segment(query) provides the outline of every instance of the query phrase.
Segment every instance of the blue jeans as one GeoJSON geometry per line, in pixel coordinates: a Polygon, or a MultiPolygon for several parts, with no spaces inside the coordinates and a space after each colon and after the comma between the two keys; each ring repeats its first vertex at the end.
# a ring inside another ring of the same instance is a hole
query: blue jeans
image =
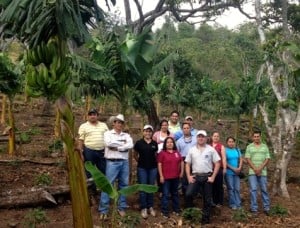
{"type": "Polygon", "coordinates": [[[226,174],[226,182],[228,194],[229,202],[229,207],[232,208],[240,208],[241,206],[240,189],[240,179],[238,175],[230,175],[226,174]]]}
{"type": "MultiPolygon", "coordinates": [[[[157,168],[150,169],[138,168],[137,167],[138,183],[141,184],[145,184],[154,185],[156,180],[157,172],[157,168]]],[[[154,194],[152,193],[148,193],[141,191],[139,195],[140,201],[140,208],[143,209],[153,207],[154,201],[154,194]]]]}
{"type": "Polygon", "coordinates": [[[178,213],[179,211],[180,213],[179,202],[179,197],[178,190],[179,182],[179,178],[176,178],[172,179],[166,179],[162,185],[162,190],[161,209],[163,214],[169,214],[169,196],[171,193],[172,205],[173,211],[178,213]]]}
{"type": "Polygon", "coordinates": [[[248,178],[250,187],[251,205],[251,211],[255,212],[258,210],[257,197],[257,191],[258,187],[260,188],[262,197],[263,207],[264,211],[269,211],[270,209],[270,201],[267,189],[267,178],[268,177],[264,176],[248,175],[250,176],[248,178]]]}
{"type": "MultiPolygon", "coordinates": [[[[118,190],[128,186],[129,178],[129,165],[128,160],[113,161],[107,160],[106,165],[106,176],[110,183],[113,185],[116,180],[118,180],[118,190]]],[[[100,204],[98,210],[98,211],[103,214],[107,214],[108,212],[109,207],[110,199],[108,194],[102,191],[100,199],[100,204]]],[[[126,201],[126,199],[124,195],[119,196],[118,205],[118,209],[122,211],[123,211],[128,207],[126,201]]]]}
{"type": "MultiPolygon", "coordinates": [[[[104,157],[104,150],[96,150],[90,149],[86,147],[85,146],[83,152],[84,160],[87,161],[91,161],[94,166],[95,164],[97,168],[105,175],[106,165],[106,160],[104,157]]],[[[89,179],[91,177],[90,173],[86,171],[86,174],[89,179]]]]}

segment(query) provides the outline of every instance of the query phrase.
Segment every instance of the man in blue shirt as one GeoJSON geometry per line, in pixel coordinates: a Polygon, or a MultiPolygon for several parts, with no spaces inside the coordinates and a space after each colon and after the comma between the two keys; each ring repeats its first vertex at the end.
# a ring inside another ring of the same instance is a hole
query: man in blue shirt
{"type": "MultiPolygon", "coordinates": [[[[190,148],[196,145],[197,141],[196,136],[193,136],[191,133],[191,127],[189,123],[188,122],[184,122],[182,125],[182,130],[183,134],[182,137],[177,140],[176,144],[177,148],[181,155],[184,161],[187,155],[190,148]]],[[[185,191],[188,185],[188,181],[186,176],[184,172],[184,174],[181,183],[181,185],[182,193],[185,194],[185,191]]]]}
{"type": "MultiPolygon", "coordinates": [[[[192,136],[196,136],[196,134],[198,130],[193,128],[193,120],[192,116],[186,116],[185,118],[185,122],[190,124],[190,129],[191,127],[190,131],[192,136]]],[[[176,141],[182,137],[183,135],[183,131],[181,128],[180,130],[174,133],[174,137],[176,141]]]]}

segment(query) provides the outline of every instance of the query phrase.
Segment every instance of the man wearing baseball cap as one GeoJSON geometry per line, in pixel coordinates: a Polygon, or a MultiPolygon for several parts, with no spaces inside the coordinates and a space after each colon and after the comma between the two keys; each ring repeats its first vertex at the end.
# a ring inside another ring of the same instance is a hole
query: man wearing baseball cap
{"type": "Polygon", "coordinates": [[[209,224],[210,220],[210,213],[212,205],[212,184],[219,170],[220,166],[220,157],[215,149],[211,145],[206,144],[206,140],[207,134],[205,130],[199,130],[196,135],[197,137],[197,144],[190,149],[185,159],[186,164],[185,169],[189,184],[186,191],[186,207],[193,207],[193,196],[199,192],[201,189],[203,193],[203,200],[202,219],[201,224],[209,224]]]}
{"type": "MultiPolygon", "coordinates": [[[[186,116],[184,120],[184,123],[189,123],[191,130],[191,134],[192,136],[196,136],[196,135],[198,131],[198,130],[193,128],[193,117],[191,116],[186,116]]],[[[176,141],[182,137],[184,135],[182,127],[181,128],[179,131],[175,132],[174,137],[176,141]]]]}
{"type": "MultiPolygon", "coordinates": [[[[88,112],[87,122],[80,125],[78,132],[79,137],[78,144],[79,150],[81,154],[81,158],[85,161],[90,161],[97,166],[100,171],[105,174],[105,168],[106,162],[104,156],[104,147],[105,149],[104,140],[104,133],[109,130],[106,124],[98,120],[98,116],[99,116],[98,112],[95,108],[91,108],[88,112]]],[[[90,175],[87,171],[87,176],[90,177],[90,175]]]]}

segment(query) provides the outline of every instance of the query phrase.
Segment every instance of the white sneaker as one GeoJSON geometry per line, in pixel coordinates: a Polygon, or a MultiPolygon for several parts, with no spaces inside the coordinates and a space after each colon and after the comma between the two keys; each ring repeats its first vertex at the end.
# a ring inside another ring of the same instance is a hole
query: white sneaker
{"type": "Polygon", "coordinates": [[[156,213],[154,209],[152,208],[154,207],[150,207],[149,210],[149,214],[150,212],[151,216],[155,217],[156,215],[156,213]]]}
{"type": "Polygon", "coordinates": [[[145,219],[148,218],[148,216],[147,209],[142,209],[141,212],[142,219],[143,218],[145,219]]]}

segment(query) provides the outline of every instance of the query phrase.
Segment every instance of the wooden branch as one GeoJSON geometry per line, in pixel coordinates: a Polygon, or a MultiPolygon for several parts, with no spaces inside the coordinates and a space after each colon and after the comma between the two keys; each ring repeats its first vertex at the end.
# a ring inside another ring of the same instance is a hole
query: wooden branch
{"type": "MultiPolygon", "coordinates": [[[[23,163],[27,162],[35,164],[48,165],[56,165],[61,164],[61,161],[44,161],[46,160],[40,161],[20,158],[21,159],[10,160],[12,159],[6,160],[2,159],[1,158],[0,163],[23,163]]],[[[64,160],[63,162],[65,162],[64,160]]]]}
{"type": "MultiPolygon", "coordinates": [[[[29,206],[44,205],[48,203],[54,205],[58,204],[55,197],[67,195],[69,198],[70,190],[69,185],[61,185],[57,186],[35,187],[28,189],[20,188],[22,189],[14,189],[13,191],[1,192],[0,197],[0,208],[7,208],[22,207],[29,206]]],[[[88,186],[92,186],[92,180],[89,179],[87,182],[88,186]]]]}

